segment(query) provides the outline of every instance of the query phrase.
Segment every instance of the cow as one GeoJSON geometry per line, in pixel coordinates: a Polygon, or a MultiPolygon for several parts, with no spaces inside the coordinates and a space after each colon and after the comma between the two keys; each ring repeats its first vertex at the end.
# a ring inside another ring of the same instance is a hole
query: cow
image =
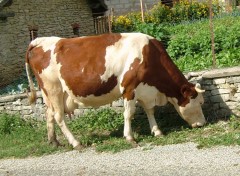
{"type": "Polygon", "coordinates": [[[67,126],[64,120],[65,113],[70,114],[78,107],[98,107],[107,104],[122,97],[124,104],[124,129],[123,134],[127,141],[134,141],[131,125],[131,120],[134,115],[136,101],[142,106],[147,115],[149,122],[151,131],[156,137],[162,134],[156,122],[154,115],[154,106],[162,106],[170,102],[182,118],[192,127],[202,127],[206,122],[201,106],[204,102],[202,93],[205,91],[201,89],[200,84],[191,84],[173,62],[160,41],[148,35],[140,33],[112,33],[95,36],[88,36],[73,38],[44,37],[37,38],[30,43],[27,51],[25,65],[31,93],[29,97],[31,103],[35,101],[36,95],[31,74],[31,69],[35,76],[42,93],[43,99],[47,108],[46,113],[48,136],[49,142],[59,146],[54,129],[54,123],[57,123],[70,144],[75,148],[81,148],[81,144],[75,138],[67,126]]]}

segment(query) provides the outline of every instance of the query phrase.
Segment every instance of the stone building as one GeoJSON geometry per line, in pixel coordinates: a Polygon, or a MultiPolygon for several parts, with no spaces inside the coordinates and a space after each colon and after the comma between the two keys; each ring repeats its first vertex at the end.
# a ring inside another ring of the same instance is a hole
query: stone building
{"type": "MultiPolygon", "coordinates": [[[[140,0],[105,0],[106,6],[107,4],[109,11],[112,7],[114,10],[114,14],[117,15],[118,15],[134,11],[140,11],[141,7],[140,6],[140,0]]],[[[149,9],[155,4],[162,1],[171,1],[172,3],[172,0],[142,0],[143,6],[143,8],[145,11],[149,9]]]]}
{"type": "Polygon", "coordinates": [[[79,35],[89,35],[94,33],[93,21],[92,16],[92,12],[86,0],[39,0],[35,1],[25,0],[0,0],[0,88],[8,84],[16,79],[25,72],[24,67],[25,53],[30,40],[29,27],[34,30],[38,29],[38,36],[51,36],[70,37],[74,37],[73,32],[72,24],[79,24],[79,35]]]}

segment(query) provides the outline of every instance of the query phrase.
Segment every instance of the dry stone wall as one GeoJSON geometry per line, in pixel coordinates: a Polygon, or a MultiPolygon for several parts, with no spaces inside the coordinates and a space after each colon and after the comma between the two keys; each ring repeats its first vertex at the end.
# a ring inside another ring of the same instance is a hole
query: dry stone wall
{"type": "Polygon", "coordinates": [[[30,40],[30,36],[28,28],[30,26],[38,26],[38,37],[47,36],[73,37],[73,30],[71,24],[76,23],[80,24],[80,35],[88,35],[94,33],[92,14],[91,10],[87,4],[86,0],[56,0],[52,1],[46,0],[38,0],[34,1],[24,0],[12,0],[12,4],[8,7],[4,7],[1,11],[1,13],[6,13],[13,12],[16,16],[9,17],[5,20],[0,19],[0,87],[1,87],[13,81],[19,77],[23,72],[24,66],[24,58],[26,50],[30,40]]]}
{"type": "MultiPolygon", "coordinates": [[[[203,106],[203,110],[206,118],[210,120],[215,120],[220,118],[224,118],[228,117],[233,114],[240,117],[240,67],[232,67],[234,68],[220,69],[208,71],[195,72],[191,72],[186,75],[192,83],[200,83],[205,91],[204,96],[205,102],[203,106]]],[[[35,118],[41,120],[45,118],[45,114],[46,108],[43,102],[40,91],[38,95],[37,101],[35,106],[30,106],[28,103],[27,94],[22,94],[14,95],[0,96],[0,112],[4,113],[4,112],[13,114],[17,113],[26,118],[35,118]]],[[[175,110],[172,105],[169,104],[163,107],[157,107],[155,112],[155,116],[160,117],[158,116],[165,117],[178,116],[175,110]]],[[[106,106],[119,110],[123,110],[123,102],[121,99],[106,106]]],[[[81,108],[83,109],[78,109],[74,112],[76,116],[79,116],[88,110],[87,108],[81,108]]],[[[142,108],[138,107],[137,110],[138,110],[137,114],[143,114],[142,108]]]]}

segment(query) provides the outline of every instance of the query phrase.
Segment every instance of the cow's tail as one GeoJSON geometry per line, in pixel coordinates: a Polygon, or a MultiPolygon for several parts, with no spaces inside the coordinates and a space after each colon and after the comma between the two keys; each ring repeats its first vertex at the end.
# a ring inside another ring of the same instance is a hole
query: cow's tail
{"type": "Polygon", "coordinates": [[[28,91],[27,92],[28,99],[30,104],[31,104],[35,103],[37,98],[36,91],[34,87],[34,85],[32,77],[29,63],[29,58],[31,50],[35,47],[31,44],[30,44],[26,53],[26,58],[25,65],[27,77],[29,85],[30,91],[30,95],[28,91]]]}

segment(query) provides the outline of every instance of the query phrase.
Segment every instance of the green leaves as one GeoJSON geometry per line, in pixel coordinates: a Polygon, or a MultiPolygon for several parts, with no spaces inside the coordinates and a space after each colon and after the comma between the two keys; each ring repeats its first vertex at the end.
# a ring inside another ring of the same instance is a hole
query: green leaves
{"type": "Polygon", "coordinates": [[[163,42],[164,46],[167,47],[167,44],[169,40],[169,34],[167,30],[165,29],[163,25],[159,25],[155,23],[137,23],[135,26],[135,27],[134,31],[139,32],[146,34],[147,34],[154,37],[158,40],[163,42]]]}
{"type": "MultiPolygon", "coordinates": [[[[209,28],[209,20],[203,20],[198,22],[186,24],[181,24],[174,26],[166,26],[170,32],[171,36],[170,42],[169,40],[168,45],[167,51],[171,57],[182,71],[190,71],[207,69],[212,67],[212,56],[210,35],[209,28]]],[[[214,25],[215,47],[215,51],[217,63],[217,67],[228,67],[238,65],[240,65],[240,22],[239,24],[240,17],[227,16],[220,18],[214,19],[214,25]]]]}

